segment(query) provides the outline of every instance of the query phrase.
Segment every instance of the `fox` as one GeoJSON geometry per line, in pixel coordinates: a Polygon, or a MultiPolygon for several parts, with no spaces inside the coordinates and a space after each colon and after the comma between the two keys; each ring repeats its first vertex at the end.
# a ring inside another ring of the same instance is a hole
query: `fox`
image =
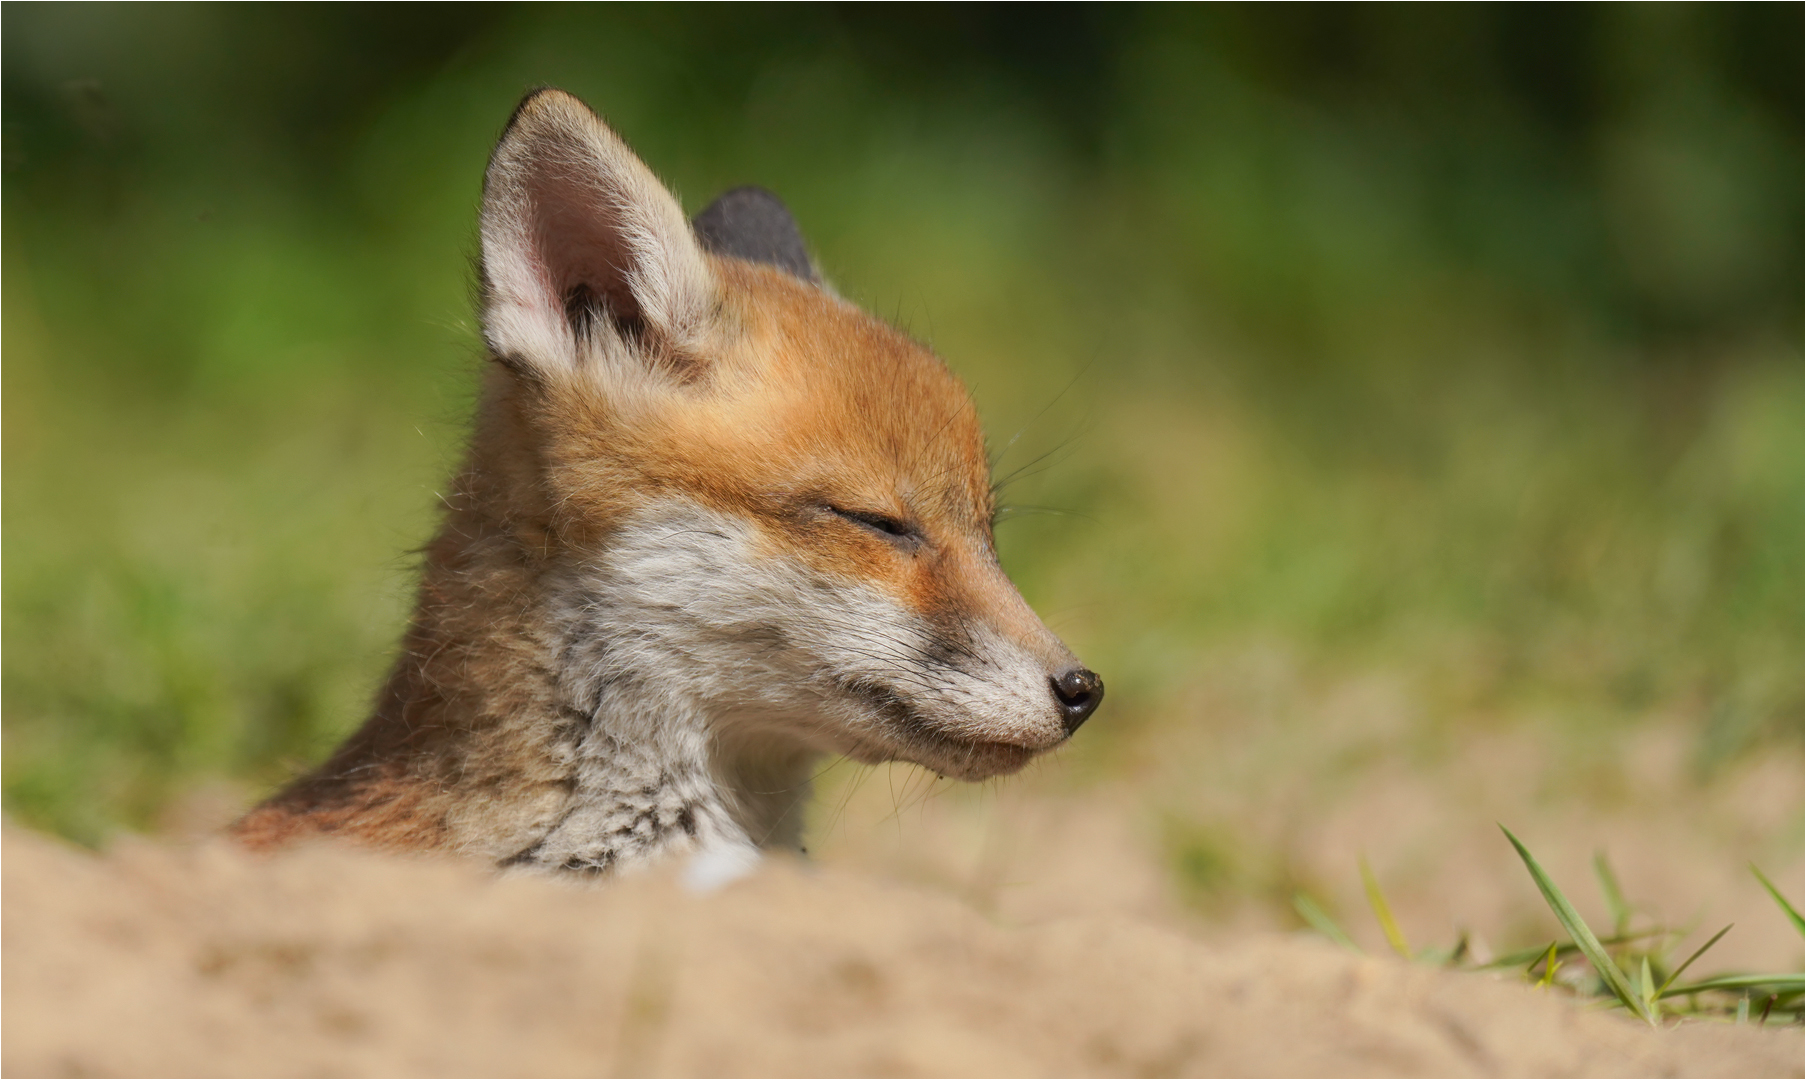
{"type": "Polygon", "coordinates": [[[748,866],[767,851],[800,851],[812,776],[828,754],[868,765],[901,760],[966,782],[1005,776],[1071,738],[1102,701],[1104,687],[1032,610],[999,564],[987,444],[966,388],[931,349],[839,296],[823,279],[794,219],[779,197],[759,188],[734,188],[689,221],[676,197],[592,109],[567,92],[547,87],[525,96],[506,125],[484,173],[478,224],[477,295],[486,371],[467,449],[424,557],[413,617],[368,719],[323,762],[252,809],[230,831],[253,850],[332,836],[382,849],[456,853],[509,869],[595,877],[684,857],[748,866]]]}

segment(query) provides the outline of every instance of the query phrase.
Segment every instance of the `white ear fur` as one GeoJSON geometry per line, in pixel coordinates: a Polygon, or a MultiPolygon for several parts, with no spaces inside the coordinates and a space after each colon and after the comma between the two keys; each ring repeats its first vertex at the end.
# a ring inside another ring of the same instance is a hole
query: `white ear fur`
{"type": "Polygon", "coordinates": [[[622,141],[583,102],[560,90],[541,90],[523,100],[491,157],[485,178],[481,224],[484,333],[494,355],[512,367],[528,367],[543,374],[576,368],[592,346],[615,354],[647,342],[683,353],[698,342],[714,305],[715,286],[710,269],[678,202],[622,141]]]}

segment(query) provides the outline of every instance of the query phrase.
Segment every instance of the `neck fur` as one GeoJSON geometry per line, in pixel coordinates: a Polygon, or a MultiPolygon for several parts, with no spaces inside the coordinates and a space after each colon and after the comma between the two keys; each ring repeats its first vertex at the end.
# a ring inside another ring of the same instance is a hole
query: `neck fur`
{"type": "Polygon", "coordinates": [[[339,833],[383,846],[451,850],[492,860],[500,866],[594,874],[686,853],[748,859],[760,848],[798,849],[816,753],[791,738],[711,705],[711,672],[724,668],[717,659],[673,649],[672,634],[697,644],[694,629],[659,629],[659,576],[630,544],[611,559],[561,567],[523,561],[519,540],[455,514],[431,548],[413,625],[373,716],[327,763],[249,815],[236,829],[247,843],[274,844],[308,833],[339,833]]]}

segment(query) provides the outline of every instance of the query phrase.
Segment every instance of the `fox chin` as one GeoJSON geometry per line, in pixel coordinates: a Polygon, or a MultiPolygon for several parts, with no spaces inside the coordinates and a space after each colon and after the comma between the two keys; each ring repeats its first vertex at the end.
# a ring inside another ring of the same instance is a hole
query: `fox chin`
{"type": "Polygon", "coordinates": [[[692,221],[642,161],[580,100],[548,88],[521,101],[492,155],[483,182],[479,305],[490,363],[468,453],[427,553],[416,608],[397,660],[367,722],[320,766],[248,813],[233,832],[254,848],[327,833],[386,848],[454,850],[505,866],[594,874],[688,853],[709,865],[743,865],[762,848],[799,848],[810,776],[824,754],[870,763],[903,760],[967,781],[1008,774],[1071,737],[1102,701],[1103,684],[1044,626],[1000,568],[992,530],[994,503],[983,434],[966,390],[931,351],[826,288],[792,217],[776,196],[755,187],[728,191],[692,221]]]}

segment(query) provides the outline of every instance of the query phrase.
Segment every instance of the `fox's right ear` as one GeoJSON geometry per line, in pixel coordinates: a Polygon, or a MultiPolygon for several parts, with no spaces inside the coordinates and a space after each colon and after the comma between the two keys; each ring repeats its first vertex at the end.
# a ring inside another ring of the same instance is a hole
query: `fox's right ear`
{"type": "Polygon", "coordinates": [[[715,302],[715,284],[705,258],[676,199],[619,138],[581,100],[549,88],[531,94],[521,102],[493,154],[485,176],[481,228],[484,334],[493,355],[508,367],[538,377],[576,369],[591,352],[693,356],[715,302]]]}
{"type": "Polygon", "coordinates": [[[774,266],[799,279],[818,285],[821,281],[796,222],[783,202],[770,191],[754,186],[744,186],[729,191],[718,197],[693,220],[692,225],[701,244],[708,252],[774,266]]]}

